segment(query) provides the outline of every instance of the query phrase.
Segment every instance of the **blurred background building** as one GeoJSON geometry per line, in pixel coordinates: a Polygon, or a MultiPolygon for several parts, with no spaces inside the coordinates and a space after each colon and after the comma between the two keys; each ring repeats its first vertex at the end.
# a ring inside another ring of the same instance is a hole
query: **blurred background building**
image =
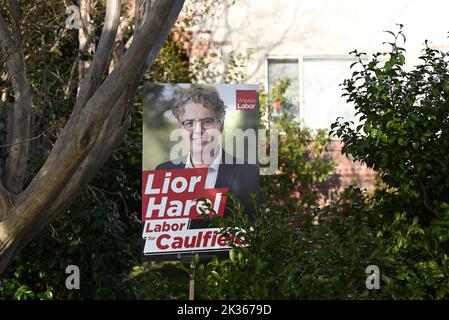
{"type": "MultiPolygon", "coordinates": [[[[314,129],[327,128],[339,117],[358,122],[354,115],[354,108],[341,97],[342,91],[339,84],[351,75],[350,65],[356,60],[350,52],[355,49],[368,54],[367,60],[374,53],[388,50],[387,42],[393,40],[393,36],[385,31],[398,32],[398,24],[403,24],[406,41],[403,47],[407,50],[406,63],[409,68],[417,63],[425,40],[429,40],[432,47],[444,50],[449,50],[447,35],[449,28],[449,20],[446,16],[449,8],[449,2],[442,0],[387,0],[371,1],[349,0],[237,0],[220,2],[214,9],[216,13],[189,29],[184,47],[191,60],[204,58],[214,50],[219,57],[213,61],[215,74],[204,77],[204,81],[223,83],[229,58],[239,56],[245,58],[245,83],[259,84],[262,90],[270,90],[279,79],[287,77],[292,81],[286,93],[292,103],[286,106],[278,105],[275,111],[280,112],[283,108],[294,115],[299,125],[314,129]]],[[[335,174],[339,176],[341,186],[353,184],[366,188],[372,187],[375,175],[373,171],[340,155],[341,145],[339,141],[331,141],[327,154],[340,163],[335,174]]]]}

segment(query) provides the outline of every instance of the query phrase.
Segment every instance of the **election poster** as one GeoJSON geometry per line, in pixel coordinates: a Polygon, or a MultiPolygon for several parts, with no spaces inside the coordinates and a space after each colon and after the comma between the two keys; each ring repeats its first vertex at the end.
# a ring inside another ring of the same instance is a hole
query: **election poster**
{"type": "Polygon", "coordinates": [[[246,84],[146,84],[143,100],[143,155],[142,188],[143,258],[149,260],[190,260],[195,254],[199,254],[201,258],[226,257],[235,240],[222,233],[219,225],[212,225],[206,215],[226,216],[232,213],[231,206],[236,204],[229,199],[236,199],[250,219],[255,215],[255,201],[258,197],[259,189],[259,174],[257,133],[259,124],[258,86],[246,84]]]}

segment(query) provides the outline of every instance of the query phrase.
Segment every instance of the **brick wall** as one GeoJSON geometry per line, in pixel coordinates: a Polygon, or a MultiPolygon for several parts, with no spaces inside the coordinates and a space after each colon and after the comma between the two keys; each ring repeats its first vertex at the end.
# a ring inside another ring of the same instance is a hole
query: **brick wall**
{"type": "Polygon", "coordinates": [[[328,145],[324,157],[332,159],[336,164],[336,168],[327,181],[318,187],[324,197],[326,202],[334,200],[337,193],[344,188],[352,185],[357,187],[364,188],[371,190],[373,189],[375,184],[376,172],[357,161],[353,161],[352,157],[347,157],[341,154],[342,144],[341,140],[331,140],[328,145]]]}

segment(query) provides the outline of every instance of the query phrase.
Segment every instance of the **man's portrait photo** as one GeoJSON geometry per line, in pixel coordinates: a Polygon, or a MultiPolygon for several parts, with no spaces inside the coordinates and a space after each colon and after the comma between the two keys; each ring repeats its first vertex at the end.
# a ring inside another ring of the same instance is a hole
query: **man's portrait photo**
{"type": "Polygon", "coordinates": [[[257,198],[259,190],[259,167],[257,161],[257,146],[256,135],[258,124],[257,93],[257,86],[243,85],[202,85],[154,84],[148,90],[147,99],[149,107],[143,109],[148,111],[144,116],[144,169],[151,170],[161,170],[197,168],[207,168],[207,177],[204,188],[229,188],[228,192],[238,200],[248,216],[252,219],[255,211],[253,197],[257,198]],[[234,143],[226,143],[223,147],[223,137],[225,130],[232,138],[234,143]],[[246,133],[253,133],[249,137],[244,135],[232,136],[235,130],[246,133]],[[146,122],[154,123],[158,120],[157,129],[150,129],[146,122]],[[175,137],[177,141],[169,141],[175,137]],[[158,137],[158,142],[153,138],[158,137]]]}

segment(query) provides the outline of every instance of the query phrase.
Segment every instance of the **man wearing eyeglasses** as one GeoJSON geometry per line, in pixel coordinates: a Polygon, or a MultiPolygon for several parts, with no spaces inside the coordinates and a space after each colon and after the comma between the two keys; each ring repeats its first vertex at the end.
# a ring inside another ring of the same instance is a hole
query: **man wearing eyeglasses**
{"type": "Polygon", "coordinates": [[[223,131],[226,111],[226,107],[216,91],[200,87],[196,87],[183,93],[177,103],[173,106],[172,111],[182,131],[183,142],[187,144],[188,153],[181,158],[163,163],[157,166],[156,170],[187,168],[209,168],[205,184],[205,188],[229,188],[229,192],[236,196],[240,201],[249,217],[253,217],[255,211],[251,194],[259,192],[259,168],[257,164],[238,163],[234,157],[224,151],[220,144],[220,137],[223,131]]]}

